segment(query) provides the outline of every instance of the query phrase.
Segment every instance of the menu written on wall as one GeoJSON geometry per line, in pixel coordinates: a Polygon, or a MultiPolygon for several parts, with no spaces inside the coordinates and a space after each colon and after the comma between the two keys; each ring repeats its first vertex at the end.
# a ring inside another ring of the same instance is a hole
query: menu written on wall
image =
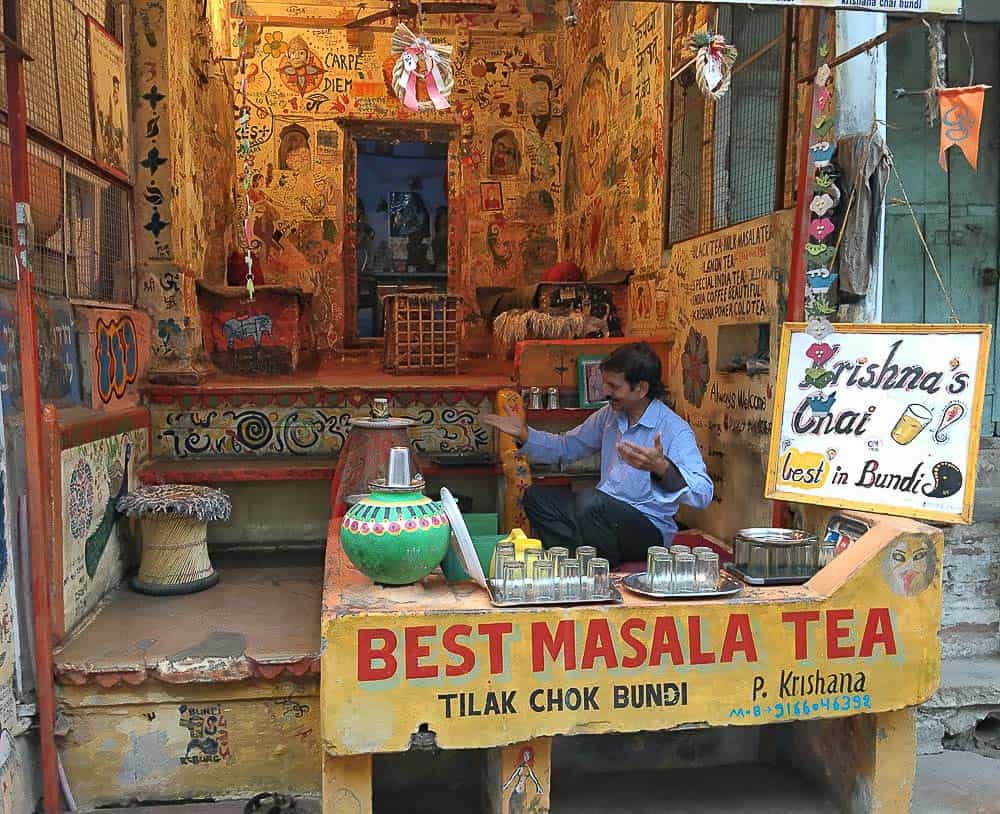
{"type": "Polygon", "coordinates": [[[837,332],[820,341],[806,334],[802,324],[784,324],[767,477],[767,498],[866,510],[939,521],[971,523],[979,434],[990,339],[989,325],[836,325],[837,332]]]}

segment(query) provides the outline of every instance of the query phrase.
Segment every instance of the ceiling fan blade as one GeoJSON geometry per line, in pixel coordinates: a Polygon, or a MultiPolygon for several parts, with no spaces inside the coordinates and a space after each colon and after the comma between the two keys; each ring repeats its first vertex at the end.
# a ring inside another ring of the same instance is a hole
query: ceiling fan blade
{"type": "Polygon", "coordinates": [[[399,13],[394,9],[391,8],[380,12],[356,19],[343,26],[348,29],[364,28],[377,22],[397,15],[399,13]]]}

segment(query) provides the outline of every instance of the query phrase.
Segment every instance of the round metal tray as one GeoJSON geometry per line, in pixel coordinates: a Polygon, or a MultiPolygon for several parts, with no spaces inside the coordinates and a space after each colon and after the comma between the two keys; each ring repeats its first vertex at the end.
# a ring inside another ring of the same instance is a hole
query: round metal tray
{"type": "Polygon", "coordinates": [[[655,599],[678,600],[705,599],[730,597],[739,594],[743,588],[742,583],[725,574],[721,575],[715,590],[709,591],[674,593],[665,593],[653,592],[644,587],[645,572],[627,574],[622,580],[624,587],[636,594],[655,599]]]}

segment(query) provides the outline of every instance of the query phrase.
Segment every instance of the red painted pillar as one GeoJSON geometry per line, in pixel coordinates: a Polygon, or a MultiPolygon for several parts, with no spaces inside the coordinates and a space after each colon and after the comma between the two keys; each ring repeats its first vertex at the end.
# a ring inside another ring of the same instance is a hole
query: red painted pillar
{"type": "Polygon", "coordinates": [[[10,147],[11,193],[10,219],[12,226],[16,274],[16,306],[23,403],[31,570],[32,606],[44,814],[57,814],[61,808],[55,735],[55,708],[49,592],[50,579],[45,521],[48,487],[43,466],[42,412],[30,253],[31,248],[26,111],[23,62],[30,58],[19,46],[18,0],[3,0],[5,34],[3,38],[10,147]]]}

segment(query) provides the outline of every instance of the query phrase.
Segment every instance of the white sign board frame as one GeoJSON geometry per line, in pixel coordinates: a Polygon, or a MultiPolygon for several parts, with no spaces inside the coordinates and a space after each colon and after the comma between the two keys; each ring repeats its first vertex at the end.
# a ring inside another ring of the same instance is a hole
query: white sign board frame
{"type": "MultiPolygon", "coordinates": [[[[955,16],[961,16],[963,11],[963,0],[753,0],[752,5],[775,5],[785,7],[816,8],[843,11],[864,11],[888,13],[896,15],[913,15],[936,14],[955,16]]],[[[718,4],[730,4],[747,5],[751,0],[714,0],[718,4]]],[[[695,2],[695,0],[680,0],[684,2],[695,2]]]]}
{"type": "Polygon", "coordinates": [[[766,482],[766,498],[954,523],[971,524],[981,422],[991,334],[990,325],[840,324],[822,341],[805,334],[805,323],[783,324],[766,482]]]}

